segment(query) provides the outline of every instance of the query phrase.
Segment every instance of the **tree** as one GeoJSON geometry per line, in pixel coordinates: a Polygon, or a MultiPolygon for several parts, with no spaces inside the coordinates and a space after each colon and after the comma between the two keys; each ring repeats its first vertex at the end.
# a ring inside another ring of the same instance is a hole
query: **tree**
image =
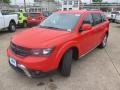
{"type": "Polygon", "coordinates": [[[0,2],[6,3],[9,4],[10,2],[10,0],[0,0],[0,2]]]}
{"type": "Polygon", "coordinates": [[[100,3],[104,0],[92,0],[93,3],[97,3],[95,2],[100,3]]]}

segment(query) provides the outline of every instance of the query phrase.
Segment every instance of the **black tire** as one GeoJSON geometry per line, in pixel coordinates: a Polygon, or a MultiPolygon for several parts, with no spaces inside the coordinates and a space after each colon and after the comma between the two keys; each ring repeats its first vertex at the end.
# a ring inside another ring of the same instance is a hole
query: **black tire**
{"type": "Polygon", "coordinates": [[[63,57],[61,63],[60,67],[60,71],[61,75],[66,77],[70,76],[71,70],[72,58],[73,60],[72,55],[73,51],[72,50],[68,50],[63,57]]]}
{"type": "Polygon", "coordinates": [[[10,22],[8,29],[10,32],[15,32],[16,30],[16,26],[15,22],[10,22]]]}
{"type": "Polygon", "coordinates": [[[24,21],[23,26],[23,28],[27,28],[27,26],[28,26],[26,21],[24,21]]]}
{"type": "Polygon", "coordinates": [[[106,34],[104,37],[103,41],[101,43],[98,47],[101,48],[105,48],[107,44],[108,35],[106,34]]]}

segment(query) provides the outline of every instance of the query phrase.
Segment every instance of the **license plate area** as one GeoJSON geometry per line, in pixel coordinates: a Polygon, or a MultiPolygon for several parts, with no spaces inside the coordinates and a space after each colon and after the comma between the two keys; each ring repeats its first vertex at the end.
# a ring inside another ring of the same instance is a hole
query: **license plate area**
{"type": "Polygon", "coordinates": [[[13,58],[9,58],[9,60],[10,64],[14,66],[15,67],[17,67],[17,64],[15,59],[13,58]]]}

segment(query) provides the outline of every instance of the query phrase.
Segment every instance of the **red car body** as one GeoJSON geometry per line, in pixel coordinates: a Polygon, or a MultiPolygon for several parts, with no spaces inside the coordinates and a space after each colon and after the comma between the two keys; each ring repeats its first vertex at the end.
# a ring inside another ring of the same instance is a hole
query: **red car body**
{"type": "Polygon", "coordinates": [[[102,12],[100,11],[95,11],[82,10],[78,11],[60,11],[56,13],[73,14],[81,14],[81,16],[78,21],[74,28],[74,30],[70,32],[71,31],[61,31],[53,29],[44,28],[40,28],[36,27],[30,29],[22,32],[12,37],[11,43],[12,45],[7,50],[7,54],[9,58],[13,58],[16,62],[18,64],[23,66],[19,67],[29,76],[31,76],[31,71],[36,71],[36,73],[40,71],[41,72],[47,72],[58,69],[62,58],[69,49],[74,48],[76,55],[76,60],[77,58],[82,56],[89,52],[91,50],[95,48],[99,45],[100,45],[103,40],[105,35],[109,36],[108,35],[109,31],[109,21],[105,19],[101,21],[102,22],[98,24],[91,27],[89,24],[83,24],[83,21],[87,15],[97,14],[95,13],[102,15],[102,12]],[[29,55],[25,56],[17,53],[17,50],[21,49],[21,48],[25,50],[33,49],[48,48],[54,48],[50,55],[46,56],[37,56],[29,55]],[[82,27],[83,31],[79,29],[82,27]],[[12,46],[13,46],[13,48],[16,50],[11,49],[12,46]],[[27,74],[28,72],[30,74],[27,74]],[[24,69],[22,69],[23,67],[24,69]],[[25,69],[25,71],[23,70],[25,69]],[[26,72],[27,69],[27,73],[26,72]]]}
{"type": "Polygon", "coordinates": [[[44,20],[45,17],[44,17],[42,13],[28,13],[28,15],[27,22],[28,26],[33,25],[37,25],[44,20]]]}

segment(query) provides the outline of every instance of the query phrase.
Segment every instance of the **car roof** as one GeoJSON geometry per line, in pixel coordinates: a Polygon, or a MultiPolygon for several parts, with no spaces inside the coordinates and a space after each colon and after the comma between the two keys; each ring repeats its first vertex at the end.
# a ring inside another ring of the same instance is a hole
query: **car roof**
{"type": "Polygon", "coordinates": [[[102,11],[101,10],[93,9],[87,9],[89,10],[85,9],[81,9],[83,10],[74,10],[62,11],[58,11],[58,13],[63,13],[74,14],[78,14],[91,13],[102,13],[102,11]]]}

